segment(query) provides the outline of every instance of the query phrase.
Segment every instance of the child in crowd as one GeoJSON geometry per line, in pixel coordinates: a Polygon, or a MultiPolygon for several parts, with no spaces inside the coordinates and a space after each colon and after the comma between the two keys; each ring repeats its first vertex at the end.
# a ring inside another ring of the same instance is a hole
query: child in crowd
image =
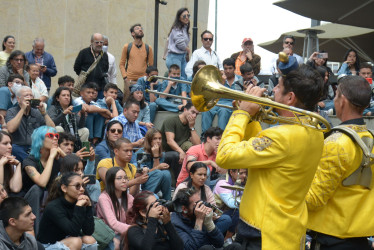
{"type": "Polygon", "coordinates": [[[97,103],[98,104],[100,108],[110,110],[112,117],[115,117],[123,113],[123,109],[120,103],[118,102],[117,98],[119,90],[118,86],[117,85],[112,83],[109,83],[105,85],[103,95],[104,93],[104,98],[98,100],[97,103]]]}
{"type": "MultiPolygon", "coordinates": [[[[183,100],[165,96],[164,95],[160,95],[160,97],[156,99],[156,104],[163,110],[174,112],[178,112],[184,107],[183,101],[187,102],[185,101],[187,100],[183,100]]],[[[182,95],[182,83],[181,83],[174,81],[169,81],[165,80],[166,81],[163,81],[160,90],[159,88],[159,92],[180,96],[182,95]]],[[[177,80],[180,79],[181,70],[180,69],[178,65],[174,64],[169,67],[169,78],[172,78],[177,80]]]]}
{"type": "Polygon", "coordinates": [[[83,84],[80,91],[81,96],[73,101],[74,106],[82,105],[82,110],[88,114],[86,118],[86,126],[89,130],[90,134],[89,133],[89,138],[92,142],[94,144],[98,143],[100,139],[101,141],[105,120],[105,119],[109,119],[113,118],[111,112],[107,109],[102,109],[97,103],[93,101],[94,99],[94,93],[97,88],[97,84],[92,82],[87,83],[83,84]]]}
{"type": "Polygon", "coordinates": [[[46,103],[49,97],[48,91],[46,86],[44,82],[39,78],[40,72],[40,66],[36,64],[32,64],[28,65],[28,72],[30,76],[30,80],[29,85],[32,90],[33,95],[35,99],[40,99],[40,101],[46,103]]]}
{"type": "Polygon", "coordinates": [[[140,106],[140,111],[137,120],[138,123],[142,132],[143,137],[144,136],[147,130],[153,127],[153,125],[150,120],[150,109],[148,105],[145,101],[144,94],[144,90],[142,86],[137,84],[136,84],[132,86],[131,91],[129,98],[129,99],[134,101],[134,100],[139,102],[140,106]]]}

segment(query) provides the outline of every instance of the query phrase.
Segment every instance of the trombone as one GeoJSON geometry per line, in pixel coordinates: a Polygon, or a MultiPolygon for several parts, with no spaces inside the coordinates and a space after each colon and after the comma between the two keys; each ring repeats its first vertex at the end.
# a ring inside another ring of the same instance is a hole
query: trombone
{"type": "MultiPolygon", "coordinates": [[[[180,96],[166,93],[161,92],[147,89],[146,91],[147,93],[151,93],[159,95],[163,95],[165,96],[174,98],[184,100],[189,100],[190,102],[191,98],[187,97],[180,96]]],[[[230,109],[235,110],[235,108],[231,106],[219,104],[216,104],[216,106],[230,109]]]]}
{"type": "MultiPolygon", "coordinates": [[[[323,132],[327,132],[331,130],[331,127],[328,121],[321,116],[313,112],[276,102],[273,101],[267,98],[254,96],[225,87],[221,84],[222,80],[221,72],[214,65],[206,65],[197,72],[192,82],[192,85],[190,82],[176,79],[172,79],[159,76],[155,76],[152,78],[156,78],[173,81],[191,85],[191,100],[196,109],[201,112],[208,111],[216,105],[220,98],[222,98],[252,102],[260,105],[260,111],[251,119],[271,124],[279,122],[289,124],[298,124],[304,127],[311,128],[323,132]],[[293,114],[293,117],[289,117],[279,116],[274,112],[274,108],[289,111],[293,114]],[[299,115],[307,116],[309,119],[300,120],[299,115]],[[320,126],[320,123],[324,125],[324,128],[320,126]]],[[[162,93],[161,95],[166,95],[162,93]]]]}

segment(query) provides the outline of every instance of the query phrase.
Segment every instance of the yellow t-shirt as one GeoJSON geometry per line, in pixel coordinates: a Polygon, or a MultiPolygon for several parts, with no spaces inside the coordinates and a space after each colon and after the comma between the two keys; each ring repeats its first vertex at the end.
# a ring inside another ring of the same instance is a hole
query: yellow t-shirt
{"type": "MultiPolygon", "coordinates": [[[[104,182],[100,179],[99,172],[99,168],[105,168],[109,169],[115,166],[121,167],[117,164],[115,158],[107,158],[102,160],[98,163],[96,174],[96,178],[100,181],[101,191],[102,192],[104,191],[105,187],[105,186],[104,182]]],[[[121,168],[125,171],[125,172],[129,180],[131,180],[135,178],[136,171],[136,167],[132,164],[130,163],[126,163],[128,164],[124,167],[121,168]]]]}

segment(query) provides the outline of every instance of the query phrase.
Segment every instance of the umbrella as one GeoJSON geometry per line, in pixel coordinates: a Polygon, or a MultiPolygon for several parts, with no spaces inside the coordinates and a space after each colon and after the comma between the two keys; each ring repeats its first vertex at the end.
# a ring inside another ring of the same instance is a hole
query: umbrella
{"type": "Polygon", "coordinates": [[[330,22],[349,25],[370,28],[374,28],[374,16],[373,12],[374,8],[374,0],[301,0],[282,0],[273,4],[303,16],[318,20],[328,21],[330,22]]]}
{"type": "Polygon", "coordinates": [[[341,62],[347,50],[351,48],[356,50],[361,60],[366,61],[373,61],[374,55],[374,48],[373,44],[374,38],[374,29],[370,29],[338,24],[329,23],[310,28],[296,31],[288,32],[281,35],[278,39],[259,44],[257,45],[274,53],[277,53],[282,50],[283,39],[284,35],[292,35],[295,37],[296,41],[293,52],[303,56],[303,46],[306,30],[314,30],[318,31],[319,50],[324,50],[328,53],[329,61],[341,62]]]}

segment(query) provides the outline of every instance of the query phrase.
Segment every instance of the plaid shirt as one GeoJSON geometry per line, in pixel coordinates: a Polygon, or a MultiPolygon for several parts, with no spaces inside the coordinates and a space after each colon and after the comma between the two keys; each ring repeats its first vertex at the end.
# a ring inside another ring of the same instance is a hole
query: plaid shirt
{"type": "Polygon", "coordinates": [[[140,128],[137,122],[131,123],[127,120],[123,113],[122,114],[112,119],[111,121],[116,120],[120,121],[123,125],[124,128],[123,133],[123,138],[127,138],[128,139],[132,142],[135,142],[144,137],[142,135],[140,129],[140,128]]]}

